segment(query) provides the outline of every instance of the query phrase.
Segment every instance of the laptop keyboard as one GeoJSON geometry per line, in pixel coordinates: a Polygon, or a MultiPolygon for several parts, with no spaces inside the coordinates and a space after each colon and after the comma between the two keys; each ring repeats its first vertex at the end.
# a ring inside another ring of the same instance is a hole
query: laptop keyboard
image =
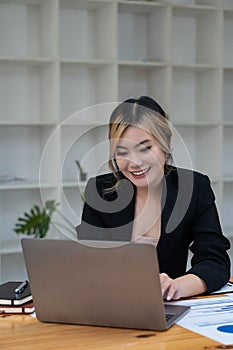
{"type": "Polygon", "coordinates": [[[175,316],[175,314],[166,313],[165,317],[166,315],[166,321],[168,322],[171,318],[175,316]]]}

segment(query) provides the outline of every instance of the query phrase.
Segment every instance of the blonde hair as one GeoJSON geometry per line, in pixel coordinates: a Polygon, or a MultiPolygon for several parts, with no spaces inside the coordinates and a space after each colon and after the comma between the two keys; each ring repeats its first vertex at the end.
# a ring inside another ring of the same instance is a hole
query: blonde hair
{"type": "Polygon", "coordinates": [[[138,127],[152,136],[156,143],[160,146],[162,151],[166,154],[166,164],[172,158],[171,149],[171,139],[172,133],[169,124],[167,115],[157,102],[148,96],[142,96],[137,99],[129,99],[123,102],[115,109],[111,115],[109,123],[109,141],[110,145],[109,158],[109,166],[117,180],[117,181],[113,188],[116,188],[120,179],[120,175],[115,162],[115,150],[118,142],[125,130],[130,126],[138,127]]]}

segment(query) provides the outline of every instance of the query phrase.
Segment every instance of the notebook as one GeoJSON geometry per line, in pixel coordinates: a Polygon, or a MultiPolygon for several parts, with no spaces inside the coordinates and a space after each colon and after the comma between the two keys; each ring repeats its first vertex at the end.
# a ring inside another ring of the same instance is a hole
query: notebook
{"type": "Polygon", "coordinates": [[[22,305],[0,305],[0,314],[30,314],[34,312],[35,311],[33,301],[29,301],[22,305]]]}
{"type": "Polygon", "coordinates": [[[37,318],[41,321],[46,322],[67,323],[84,325],[118,327],[153,330],[164,330],[168,328],[183,315],[188,311],[189,307],[184,306],[164,305],[161,294],[158,264],[156,250],[153,244],[123,244],[116,247],[101,248],[75,242],[71,240],[57,240],[22,238],[23,251],[37,318]]]}
{"type": "Polygon", "coordinates": [[[32,300],[32,296],[31,294],[30,287],[28,284],[26,287],[22,292],[23,293],[17,294],[16,295],[15,290],[22,282],[21,280],[20,282],[14,281],[10,281],[0,285],[0,305],[21,305],[32,300]]]}

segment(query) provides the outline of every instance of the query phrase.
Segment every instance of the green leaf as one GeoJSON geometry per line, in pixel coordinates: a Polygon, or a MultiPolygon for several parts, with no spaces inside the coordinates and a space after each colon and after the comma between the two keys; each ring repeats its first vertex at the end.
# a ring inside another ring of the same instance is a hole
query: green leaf
{"type": "Polygon", "coordinates": [[[25,212],[23,217],[19,217],[15,225],[14,230],[17,234],[25,234],[31,236],[42,238],[45,237],[49,229],[51,221],[51,217],[54,212],[59,204],[54,200],[50,200],[45,202],[45,207],[41,209],[38,205],[34,205],[29,212],[25,212]]]}

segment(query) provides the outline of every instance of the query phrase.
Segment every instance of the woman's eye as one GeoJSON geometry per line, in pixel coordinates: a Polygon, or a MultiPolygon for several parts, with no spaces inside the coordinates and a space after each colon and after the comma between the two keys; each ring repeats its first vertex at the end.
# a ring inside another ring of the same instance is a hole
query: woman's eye
{"type": "Polygon", "coordinates": [[[125,152],[119,152],[115,155],[118,157],[122,157],[127,155],[127,153],[125,152]]]}
{"type": "Polygon", "coordinates": [[[141,149],[140,152],[144,153],[148,152],[151,148],[151,146],[147,146],[147,147],[141,149]]]}

